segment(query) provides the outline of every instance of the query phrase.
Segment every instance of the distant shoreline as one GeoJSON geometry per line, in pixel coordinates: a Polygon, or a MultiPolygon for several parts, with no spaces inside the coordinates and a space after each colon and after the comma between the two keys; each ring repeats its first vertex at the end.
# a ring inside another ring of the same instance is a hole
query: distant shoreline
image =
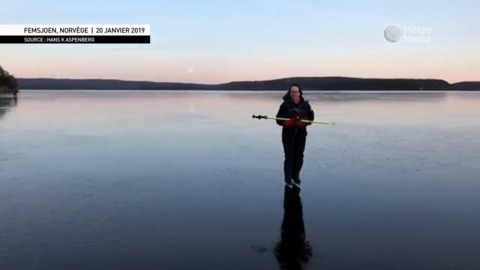
{"type": "Polygon", "coordinates": [[[113,80],[101,79],[62,79],[40,78],[22,78],[18,79],[18,85],[20,90],[59,90],[63,91],[74,90],[128,90],[157,91],[161,90],[176,91],[282,91],[287,90],[289,85],[296,83],[300,84],[305,91],[480,91],[480,82],[462,82],[450,84],[444,80],[432,79],[387,79],[340,77],[292,77],[272,80],[254,81],[242,81],[217,84],[203,84],[187,83],[140,81],[113,80]]]}
{"type": "MultiPolygon", "coordinates": [[[[147,89],[149,90],[141,89],[20,89],[21,91],[38,92],[46,91],[57,92],[213,92],[221,92],[240,93],[244,92],[259,93],[282,93],[286,92],[286,88],[285,90],[197,90],[199,89],[194,90],[182,89],[184,90],[176,89],[147,89]]],[[[319,90],[307,89],[303,92],[310,93],[336,93],[340,92],[345,93],[396,93],[419,92],[424,93],[447,92],[480,92],[480,90],[414,90],[319,90]]],[[[9,94],[8,92],[3,94],[9,94]]]]}

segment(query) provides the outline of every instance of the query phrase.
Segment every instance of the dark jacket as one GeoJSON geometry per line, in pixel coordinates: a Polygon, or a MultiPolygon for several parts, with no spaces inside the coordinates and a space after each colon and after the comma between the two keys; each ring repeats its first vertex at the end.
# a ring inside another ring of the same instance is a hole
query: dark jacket
{"type": "MultiPolygon", "coordinates": [[[[290,96],[284,96],[284,102],[280,106],[278,112],[276,116],[278,118],[286,118],[290,119],[299,116],[301,119],[314,121],[314,112],[311,107],[308,101],[301,98],[299,104],[295,104],[290,96]]],[[[276,120],[278,125],[283,126],[285,120],[276,120]]],[[[283,127],[286,129],[293,128],[291,129],[297,128],[294,126],[292,127],[283,127]]],[[[308,125],[312,125],[309,122],[308,125]]]]}

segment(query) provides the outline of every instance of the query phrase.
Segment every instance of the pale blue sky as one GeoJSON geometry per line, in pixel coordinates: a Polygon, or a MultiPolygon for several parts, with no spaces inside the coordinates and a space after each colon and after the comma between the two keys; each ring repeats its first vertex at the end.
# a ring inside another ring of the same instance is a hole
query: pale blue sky
{"type": "Polygon", "coordinates": [[[0,44],[0,64],[18,77],[96,78],[217,83],[236,80],[270,79],[291,76],[335,76],[441,78],[451,82],[480,79],[480,21],[477,13],[480,8],[480,3],[474,0],[406,1],[381,0],[377,1],[252,0],[238,1],[200,1],[186,0],[170,1],[97,1],[7,0],[1,3],[0,24],[151,24],[151,44],[139,45],[104,45],[0,44]],[[385,27],[392,24],[401,26],[406,25],[431,27],[430,43],[388,43],[382,34],[385,27]]]}

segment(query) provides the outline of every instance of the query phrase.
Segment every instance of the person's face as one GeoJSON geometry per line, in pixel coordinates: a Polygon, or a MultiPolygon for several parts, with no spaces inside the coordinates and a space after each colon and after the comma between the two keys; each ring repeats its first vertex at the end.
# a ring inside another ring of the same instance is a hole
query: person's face
{"type": "Polygon", "coordinates": [[[296,86],[292,86],[294,87],[291,87],[290,91],[290,95],[294,100],[298,100],[300,96],[300,89],[296,86]]]}

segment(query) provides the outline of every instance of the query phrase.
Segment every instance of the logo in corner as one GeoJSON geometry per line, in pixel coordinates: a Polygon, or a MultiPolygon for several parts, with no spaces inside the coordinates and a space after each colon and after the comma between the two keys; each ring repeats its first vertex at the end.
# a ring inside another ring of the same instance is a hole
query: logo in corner
{"type": "Polygon", "coordinates": [[[400,40],[402,32],[400,28],[399,27],[394,25],[389,25],[391,26],[387,26],[384,31],[384,36],[386,40],[392,43],[394,43],[400,40]]]}

